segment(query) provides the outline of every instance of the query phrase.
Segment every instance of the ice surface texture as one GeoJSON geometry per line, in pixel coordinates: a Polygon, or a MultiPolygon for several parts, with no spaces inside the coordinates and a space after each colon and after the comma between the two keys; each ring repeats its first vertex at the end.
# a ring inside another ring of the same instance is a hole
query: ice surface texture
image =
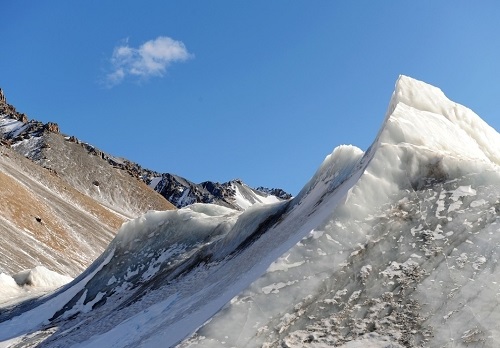
{"type": "Polygon", "coordinates": [[[179,346],[184,347],[323,347],[327,346],[362,347],[464,346],[471,347],[496,347],[500,345],[499,277],[498,260],[500,237],[497,218],[500,210],[500,136],[469,109],[449,101],[439,89],[403,76],[398,81],[383,125],[374,143],[365,153],[352,146],[339,146],[327,158],[303,190],[291,201],[268,205],[255,205],[242,212],[210,205],[199,204],[173,212],[152,212],[125,225],[106,251],[86,272],[55,294],[0,311],[0,340],[8,341],[10,346],[27,346],[34,343],[50,347],[77,346],[152,347],[179,346]],[[194,336],[181,341],[198,328],[194,336]]]}

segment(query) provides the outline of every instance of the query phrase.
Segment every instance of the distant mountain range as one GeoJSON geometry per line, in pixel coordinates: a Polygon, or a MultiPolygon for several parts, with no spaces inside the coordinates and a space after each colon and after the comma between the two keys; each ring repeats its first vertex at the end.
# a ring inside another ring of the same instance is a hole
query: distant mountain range
{"type": "Polygon", "coordinates": [[[238,179],[227,182],[222,184],[215,182],[208,181],[196,184],[184,178],[171,174],[168,173],[152,178],[149,185],[175,205],[176,207],[181,208],[194,203],[211,203],[239,210],[243,210],[256,203],[273,203],[285,200],[290,199],[291,195],[280,189],[269,189],[262,187],[255,189],[251,188],[238,179]]]}

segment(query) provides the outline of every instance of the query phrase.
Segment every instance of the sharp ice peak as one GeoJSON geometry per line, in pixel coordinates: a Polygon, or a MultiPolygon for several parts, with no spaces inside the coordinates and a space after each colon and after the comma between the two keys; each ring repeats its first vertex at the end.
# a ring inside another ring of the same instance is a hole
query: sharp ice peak
{"type": "Polygon", "coordinates": [[[397,81],[389,105],[385,121],[379,134],[380,142],[393,144],[406,143],[413,145],[427,147],[434,151],[442,151],[449,155],[478,159],[500,165],[500,136],[497,132],[470,109],[448,99],[441,89],[402,74],[397,81]]]}

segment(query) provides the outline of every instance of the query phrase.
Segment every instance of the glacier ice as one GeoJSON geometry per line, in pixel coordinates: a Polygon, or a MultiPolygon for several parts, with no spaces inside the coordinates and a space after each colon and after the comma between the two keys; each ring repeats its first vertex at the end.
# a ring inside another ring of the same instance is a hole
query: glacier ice
{"type": "Polygon", "coordinates": [[[496,347],[500,342],[500,286],[498,265],[500,240],[498,215],[500,211],[500,135],[470,110],[447,99],[439,89],[401,75],[398,80],[383,124],[373,144],[365,153],[353,146],[339,146],[326,159],[297,197],[287,202],[253,206],[242,212],[211,205],[197,204],[177,211],[149,213],[124,225],[105,253],[83,274],[57,293],[0,311],[0,339],[21,347],[36,342],[42,346],[89,346],[272,347],[392,347],[441,346],[496,347]]]}
{"type": "Polygon", "coordinates": [[[307,237],[286,253],[285,261],[294,267],[272,267],[181,346],[217,347],[223,343],[231,346],[288,347],[346,345],[350,342],[365,342],[373,332],[395,345],[412,346],[497,346],[500,339],[498,304],[500,291],[495,276],[499,253],[498,214],[500,207],[499,194],[498,147],[500,136],[471,111],[446,99],[440,90],[403,76],[398,80],[387,117],[374,145],[377,149],[363,174],[350,191],[344,204],[338,206],[328,219],[314,230],[323,232],[320,238],[307,237]]]}

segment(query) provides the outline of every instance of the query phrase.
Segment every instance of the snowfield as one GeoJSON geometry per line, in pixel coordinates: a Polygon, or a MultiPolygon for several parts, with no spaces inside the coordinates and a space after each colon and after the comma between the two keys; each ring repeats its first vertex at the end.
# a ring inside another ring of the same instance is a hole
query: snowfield
{"type": "MultiPolygon", "coordinates": [[[[151,212],[124,224],[105,252],[80,276],[56,292],[16,304],[3,305],[0,311],[0,339],[2,347],[223,347],[416,347],[499,347],[500,340],[500,270],[497,266],[500,255],[500,135],[469,109],[448,100],[439,89],[401,75],[398,80],[384,122],[373,144],[365,153],[353,146],[340,145],[326,159],[300,193],[290,201],[252,205],[243,212],[208,204],[195,204],[177,211],[151,212]]],[[[0,280],[8,290],[14,283],[1,275],[0,280]]]]}

